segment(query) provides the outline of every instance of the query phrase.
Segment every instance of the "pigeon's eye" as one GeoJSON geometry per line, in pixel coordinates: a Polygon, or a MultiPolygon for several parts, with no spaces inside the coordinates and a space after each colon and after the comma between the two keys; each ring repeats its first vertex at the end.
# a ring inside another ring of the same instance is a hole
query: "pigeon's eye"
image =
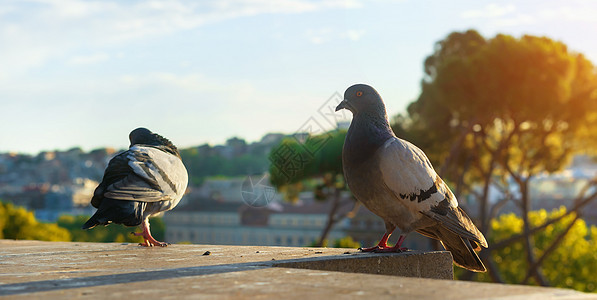
{"type": "Polygon", "coordinates": [[[356,94],[357,97],[359,97],[363,95],[363,92],[361,91],[357,91],[356,94]]]}

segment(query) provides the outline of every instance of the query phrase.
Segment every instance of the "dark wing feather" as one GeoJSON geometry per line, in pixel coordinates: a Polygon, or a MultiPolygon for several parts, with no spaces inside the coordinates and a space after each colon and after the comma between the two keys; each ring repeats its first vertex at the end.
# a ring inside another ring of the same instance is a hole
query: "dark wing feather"
{"type": "Polygon", "coordinates": [[[101,203],[104,198],[104,194],[108,186],[127,177],[132,171],[128,164],[127,154],[128,150],[117,155],[110,160],[108,165],[105,171],[102,181],[95,190],[92,198],[91,203],[95,208],[99,208],[101,203]]]}
{"type": "Polygon", "coordinates": [[[395,137],[388,140],[380,150],[380,168],[382,172],[384,183],[393,192],[397,199],[411,211],[420,213],[439,223],[449,230],[465,238],[473,240],[487,248],[487,243],[484,237],[466,214],[458,205],[456,198],[446,184],[436,173],[426,155],[419,148],[408,142],[395,137]]]}
{"type": "Polygon", "coordinates": [[[448,229],[440,224],[429,227],[420,229],[416,231],[428,237],[440,240],[445,249],[451,252],[455,263],[460,266],[469,270],[477,272],[485,272],[486,268],[475,251],[478,248],[475,242],[459,235],[448,229]]]}
{"type": "Polygon", "coordinates": [[[451,207],[445,199],[437,205],[433,207],[428,211],[421,211],[422,214],[438,222],[444,227],[449,230],[466,239],[469,239],[479,243],[482,246],[486,248],[488,247],[487,241],[483,235],[477,228],[465,212],[459,207],[451,207]]]}
{"type": "Polygon", "coordinates": [[[110,161],[105,173],[102,181],[95,191],[92,200],[92,205],[98,208],[104,198],[108,198],[116,200],[138,201],[145,202],[155,202],[165,200],[171,200],[175,196],[170,187],[165,187],[164,178],[168,176],[155,171],[160,169],[158,165],[165,163],[161,160],[165,156],[172,155],[151,147],[140,147],[136,146],[116,156],[110,161]],[[153,153],[158,153],[156,159],[149,155],[148,149],[152,149],[153,153]]]}
{"type": "MultiPolygon", "coordinates": [[[[179,190],[176,185],[169,177],[174,175],[168,173],[177,173],[171,171],[172,166],[172,162],[179,162],[179,158],[156,147],[135,146],[126,151],[125,157],[129,171],[126,177],[107,186],[103,195],[112,199],[133,201],[154,202],[166,200],[172,200],[177,197],[179,190]]],[[[184,173],[186,176],[186,169],[184,173]]]]}
{"type": "Polygon", "coordinates": [[[150,184],[133,173],[109,186],[105,191],[104,196],[112,199],[148,202],[152,202],[164,200],[169,200],[169,198],[165,198],[163,193],[159,190],[154,189],[150,184]]]}

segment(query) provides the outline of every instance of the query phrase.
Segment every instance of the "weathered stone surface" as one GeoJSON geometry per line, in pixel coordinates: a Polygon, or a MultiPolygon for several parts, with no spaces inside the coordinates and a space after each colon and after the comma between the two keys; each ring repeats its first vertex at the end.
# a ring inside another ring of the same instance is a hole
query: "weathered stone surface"
{"type": "MultiPolygon", "coordinates": [[[[505,285],[344,272],[276,267],[272,266],[308,260],[319,262],[333,260],[328,264],[339,266],[345,263],[355,265],[372,263],[368,257],[377,255],[358,253],[353,249],[305,248],[251,246],[187,245],[172,245],[166,248],[143,248],[133,244],[69,243],[0,240],[0,296],[15,299],[74,299],[78,298],[119,299],[157,298],[176,299],[198,298],[219,299],[258,298],[263,299],[346,298],[455,299],[523,298],[528,299],[570,299],[595,298],[590,295],[569,290],[510,285],[505,285]],[[201,255],[209,250],[212,255],[201,255]]],[[[401,255],[378,255],[380,265],[385,265],[385,259],[390,264],[401,255]]],[[[364,266],[360,269],[380,270],[384,267],[364,266]]]]}
{"type": "Polygon", "coordinates": [[[447,251],[424,252],[418,251],[410,251],[402,253],[388,253],[382,254],[366,253],[362,253],[331,257],[320,257],[296,260],[274,264],[277,267],[297,268],[355,273],[360,273],[414,277],[441,279],[453,279],[453,266],[451,253],[447,251]]]}

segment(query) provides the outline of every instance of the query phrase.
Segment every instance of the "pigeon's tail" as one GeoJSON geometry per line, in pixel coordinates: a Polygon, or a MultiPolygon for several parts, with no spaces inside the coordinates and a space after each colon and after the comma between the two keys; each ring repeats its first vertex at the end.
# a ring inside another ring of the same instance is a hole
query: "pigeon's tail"
{"type": "Polygon", "coordinates": [[[105,198],[96,212],[82,227],[82,229],[89,229],[99,225],[107,225],[111,223],[122,224],[126,226],[136,226],[141,224],[143,220],[143,212],[146,206],[146,203],[137,201],[117,200],[105,198]]]}
{"type": "Polygon", "coordinates": [[[474,272],[486,272],[486,268],[480,259],[475,250],[480,250],[480,246],[475,241],[464,238],[449,230],[441,226],[429,227],[419,231],[421,234],[440,240],[445,249],[451,252],[455,263],[459,266],[474,272]]]}
{"type": "Polygon", "coordinates": [[[89,229],[93,228],[98,225],[99,225],[99,221],[98,223],[97,219],[96,215],[94,215],[80,228],[83,229],[89,229]]]}

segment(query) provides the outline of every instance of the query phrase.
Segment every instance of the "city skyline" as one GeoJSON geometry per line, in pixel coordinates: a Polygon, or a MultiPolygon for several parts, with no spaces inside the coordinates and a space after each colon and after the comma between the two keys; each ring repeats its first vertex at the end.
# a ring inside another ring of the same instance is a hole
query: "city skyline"
{"type": "MultiPolygon", "coordinates": [[[[239,137],[251,142],[257,141],[268,132],[295,133],[314,117],[328,100],[354,83],[367,83],[375,87],[386,101],[390,117],[402,112],[419,95],[424,58],[433,52],[434,44],[452,32],[475,29],[488,39],[501,32],[518,37],[524,34],[544,36],[566,43],[570,50],[581,53],[597,64],[597,41],[591,38],[597,34],[597,5],[590,1],[499,1],[457,1],[445,2],[328,0],[315,2],[302,0],[267,1],[235,0],[206,2],[182,1],[111,1],[49,0],[9,1],[0,2],[0,93],[3,115],[0,127],[0,152],[16,152],[29,154],[80,147],[85,151],[106,147],[119,149],[128,147],[128,133],[136,127],[146,127],[170,139],[180,148],[205,144],[223,144],[227,138],[239,137]]],[[[332,129],[334,125],[326,124],[324,129],[332,129]]]]}

